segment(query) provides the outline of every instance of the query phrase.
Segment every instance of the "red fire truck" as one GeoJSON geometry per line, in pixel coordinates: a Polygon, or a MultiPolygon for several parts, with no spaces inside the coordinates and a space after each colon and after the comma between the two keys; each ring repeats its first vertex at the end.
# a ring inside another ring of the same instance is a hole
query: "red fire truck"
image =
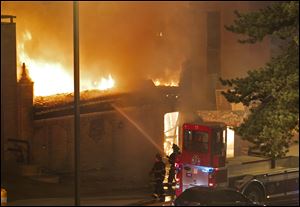
{"type": "Polygon", "coordinates": [[[185,123],[182,127],[182,153],[177,157],[175,165],[176,169],[176,180],[175,193],[178,197],[184,190],[194,186],[198,186],[202,185],[211,187],[220,186],[235,188],[253,200],[261,202],[274,197],[299,194],[298,180],[299,178],[299,157],[288,157],[276,161],[277,168],[271,169],[270,159],[264,158],[247,158],[245,162],[241,159],[226,159],[227,126],[224,123],[185,123]]]}

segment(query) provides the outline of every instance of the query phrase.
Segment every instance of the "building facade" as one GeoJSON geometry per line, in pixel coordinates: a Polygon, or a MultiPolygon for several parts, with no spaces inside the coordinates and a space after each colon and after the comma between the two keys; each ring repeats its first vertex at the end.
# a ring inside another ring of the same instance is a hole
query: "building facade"
{"type": "MultiPolygon", "coordinates": [[[[7,146],[8,140],[17,137],[16,123],[17,125],[17,88],[16,59],[16,25],[13,20],[16,16],[1,15],[1,169],[3,169],[7,162],[5,161],[9,159],[7,152],[6,154],[5,151],[7,146]]],[[[3,177],[5,172],[1,171],[1,180],[3,177]]]]}

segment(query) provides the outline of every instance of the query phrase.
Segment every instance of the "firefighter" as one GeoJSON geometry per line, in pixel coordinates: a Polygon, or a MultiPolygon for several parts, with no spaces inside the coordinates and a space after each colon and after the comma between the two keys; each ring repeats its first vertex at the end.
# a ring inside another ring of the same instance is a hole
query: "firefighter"
{"type": "Polygon", "coordinates": [[[172,184],[175,177],[175,167],[176,155],[177,157],[180,153],[180,150],[178,146],[175,144],[173,144],[172,147],[173,151],[170,156],[166,156],[168,157],[168,162],[169,160],[170,166],[168,180],[168,190],[171,191],[172,189],[172,184]]]}
{"type": "Polygon", "coordinates": [[[164,201],[164,195],[163,182],[165,175],[166,171],[165,170],[165,164],[162,160],[162,156],[158,153],[155,157],[155,162],[153,166],[151,172],[150,170],[150,175],[154,174],[155,184],[155,188],[153,196],[157,199],[159,199],[162,201],[164,201]]]}

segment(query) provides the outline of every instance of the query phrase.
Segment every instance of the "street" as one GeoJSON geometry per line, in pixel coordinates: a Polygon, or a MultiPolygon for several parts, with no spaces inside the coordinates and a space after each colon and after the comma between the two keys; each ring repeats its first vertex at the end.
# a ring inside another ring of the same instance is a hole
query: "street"
{"type": "MultiPolygon", "coordinates": [[[[17,179],[19,182],[26,183],[26,190],[24,185],[18,187],[19,191],[15,189],[10,189],[8,192],[8,206],[74,206],[74,199],[72,196],[72,191],[71,186],[66,185],[55,188],[55,185],[51,185],[43,183],[38,183],[18,178],[17,179]],[[17,195],[21,193],[24,196],[17,195]],[[43,188],[43,191],[39,190],[43,188]]],[[[96,185],[90,184],[90,190],[83,188],[81,199],[81,205],[86,206],[171,206],[174,199],[174,192],[168,192],[166,188],[165,189],[166,194],[164,202],[151,198],[152,188],[138,190],[134,189],[123,191],[109,191],[105,192],[97,189],[96,185]]],[[[299,193],[291,196],[287,196],[283,198],[269,200],[264,203],[268,206],[299,206],[299,193]]]]}

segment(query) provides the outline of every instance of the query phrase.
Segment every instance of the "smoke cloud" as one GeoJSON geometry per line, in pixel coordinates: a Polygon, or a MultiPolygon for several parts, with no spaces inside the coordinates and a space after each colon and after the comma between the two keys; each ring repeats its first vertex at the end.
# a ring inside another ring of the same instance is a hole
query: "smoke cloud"
{"type": "MultiPolygon", "coordinates": [[[[190,50],[191,40],[188,33],[193,29],[192,24],[193,19],[189,12],[189,4],[185,2],[91,2],[80,2],[80,56],[81,78],[92,80],[96,77],[111,74],[119,84],[125,87],[147,78],[179,79],[182,64],[190,50]]],[[[25,43],[25,50],[32,59],[41,59],[61,63],[72,76],[73,61],[73,35],[72,2],[44,2],[4,2],[2,6],[2,13],[16,15],[17,39],[22,41],[22,35],[28,30],[33,38],[25,43]]]]}
{"type": "MultiPolygon", "coordinates": [[[[81,80],[89,80],[93,82],[104,76],[112,75],[116,82],[116,88],[123,90],[130,90],[137,87],[142,80],[159,78],[168,81],[173,80],[180,81],[181,93],[186,95],[181,97],[182,104],[188,108],[193,108],[193,104],[197,103],[195,108],[211,108],[214,103],[214,88],[217,83],[212,83],[213,77],[208,77],[207,68],[207,36],[206,11],[219,11],[221,16],[220,27],[220,34],[223,39],[220,48],[221,56],[220,63],[223,77],[234,77],[238,74],[243,75],[248,70],[262,64],[268,56],[268,48],[263,45],[253,46],[242,45],[237,43],[238,37],[224,30],[223,24],[231,24],[234,19],[233,10],[249,10],[249,5],[256,4],[260,6],[266,3],[236,2],[93,2],[83,2],[79,3],[80,23],[80,60],[81,80]],[[188,100],[192,104],[187,104],[188,100]]],[[[17,28],[17,38],[20,42],[27,30],[31,33],[31,40],[24,45],[26,52],[31,59],[60,63],[72,77],[73,75],[73,23],[72,2],[53,2],[49,1],[19,2],[5,2],[1,6],[1,14],[8,14],[17,16],[16,22],[17,28]]]]}

